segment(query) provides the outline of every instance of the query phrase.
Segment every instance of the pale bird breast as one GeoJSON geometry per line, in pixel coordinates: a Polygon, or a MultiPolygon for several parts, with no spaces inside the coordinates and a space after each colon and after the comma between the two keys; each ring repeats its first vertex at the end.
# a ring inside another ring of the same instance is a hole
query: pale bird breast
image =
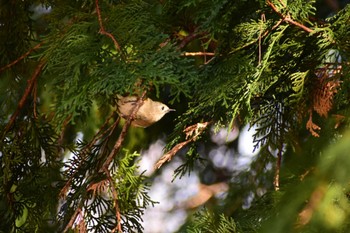
{"type": "Polygon", "coordinates": [[[118,102],[118,111],[121,115],[122,117],[126,118],[131,114],[133,109],[135,105],[135,102],[125,102],[121,100],[119,101],[118,102]]]}
{"type": "Polygon", "coordinates": [[[135,120],[130,123],[133,125],[133,126],[145,128],[153,124],[154,122],[151,123],[147,121],[145,121],[141,119],[135,119],[135,120]]]}
{"type": "Polygon", "coordinates": [[[142,105],[136,115],[137,115],[136,118],[142,121],[147,122],[150,124],[152,124],[159,120],[157,119],[155,114],[154,113],[152,109],[148,103],[144,103],[146,104],[142,105]]]}

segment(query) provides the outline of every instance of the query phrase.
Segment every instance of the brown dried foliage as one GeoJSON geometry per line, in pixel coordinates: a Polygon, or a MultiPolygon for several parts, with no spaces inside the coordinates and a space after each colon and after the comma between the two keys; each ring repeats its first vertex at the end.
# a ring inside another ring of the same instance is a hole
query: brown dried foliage
{"type": "Polygon", "coordinates": [[[315,91],[313,94],[313,110],[315,110],[319,115],[323,117],[327,117],[329,112],[332,108],[333,104],[333,99],[334,95],[338,92],[338,88],[340,87],[341,81],[332,77],[336,74],[333,74],[337,71],[336,70],[334,71],[326,69],[321,69],[323,70],[317,71],[316,75],[320,77],[317,81],[317,86],[315,91]]]}
{"type": "Polygon", "coordinates": [[[319,137],[318,131],[322,128],[313,122],[312,117],[312,111],[314,111],[322,117],[327,118],[329,113],[333,106],[333,100],[335,95],[338,91],[340,87],[341,83],[337,74],[341,73],[341,66],[338,66],[338,68],[332,68],[328,65],[323,68],[316,70],[315,74],[317,78],[314,84],[315,86],[314,90],[311,97],[312,99],[312,105],[309,110],[309,119],[307,122],[306,127],[314,137],[319,137]]]}

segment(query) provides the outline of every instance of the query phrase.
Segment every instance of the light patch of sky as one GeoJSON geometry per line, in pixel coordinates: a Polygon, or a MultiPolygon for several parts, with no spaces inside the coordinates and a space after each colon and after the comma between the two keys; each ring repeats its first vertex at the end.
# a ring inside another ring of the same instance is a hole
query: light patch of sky
{"type": "Polygon", "coordinates": [[[244,200],[242,208],[245,209],[246,209],[250,208],[251,204],[254,199],[255,195],[253,192],[250,192],[248,196],[248,198],[247,196],[245,200],[244,200]]]}
{"type": "Polygon", "coordinates": [[[142,156],[141,158],[142,158],[139,162],[140,168],[143,171],[145,171],[144,175],[149,176],[153,174],[155,170],[155,168],[154,166],[158,160],[163,154],[163,150],[165,146],[165,143],[163,139],[158,139],[158,140],[151,144],[147,150],[141,152],[142,156]]]}
{"type": "MultiPolygon", "coordinates": [[[[198,176],[194,173],[189,176],[185,176],[180,179],[176,179],[172,182],[175,169],[182,164],[181,163],[180,159],[174,158],[172,162],[162,167],[161,174],[157,177],[155,179],[148,194],[149,194],[152,200],[160,202],[153,207],[150,207],[145,210],[143,225],[145,233],[163,233],[176,232],[181,225],[186,221],[187,215],[186,210],[180,207],[188,198],[194,195],[198,192],[198,187],[199,181],[198,176]]],[[[154,160],[153,155],[152,150],[159,149],[160,147],[151,145],[149,149],[142,154],[142,160],[150,157],[154,162],[153,167],[157,159],[154,160]]],[[[155,144],[161,144],[158,140],[155,144]]],[[[163,154],[155,151],[155,154],[159,154],[163,154]]],[[[143,163],[147,167],[149,163],[143,163]]]]}
{"type": "MultiPolygon", "coordinates": [[[[199,192],[199,187],[200,183],[199,178],[195,172],[192,172],[190,176],[185,176],[180,179],[176,179],[172,182],[175,169],[179,167],[182,163],[181,159],[175,156],[171,161],[164,166],[162,166],[160,175],[156,177],[150,189],[149,194],[152,200],[160,202],[158,204],[145,210],[143,226],[145,233],[167,233],[176,232],[181,225],[185,223],[187,216],[187,211],[183,209],[184,203],[199,192]]],[[[258,150],[254,151],[253,135],[255,131],[254,127],[248,132],[249,127],[245,126],[241,132],[237,129],[230,131],[226,128],[221,129],[216,133],[211,129],[211,139],[218,145],[209,152],[209,157],[218,168],[225,168],[234,171],[248,169],[254,157],[258,152],[258,150]],[[238,138],[238,153],[225,144],[238,138]]],[[[147,150],[142,151],[141,161],[139,161],[140,171],[147,171],[143,174],[150,176],[155,172],[154,166],[158,159],[163,155],[163,151],[165,144],[164,140],[160,139],[150,145],[147,150]]],[[[254,196],[249,196],[245,208],[249,207],[251,200],[254,196]]],[[[226,195],[222,193],[219,195],[223,196],[226,195]]]]}
{"type": "Polygon", "coordinates": [[[45,151],[41,146],[41,157],[40,161],[42,164],[46,163],[46,155],[45,151]]]}
{"type": "Polygon", "coordinates": [[[258,154],[259,150],[258,149],[254,151],[254,147],[253,136],[255,132],[255,127],[251,127],[249,131],[249,126],[244,126],[240,133],[236,127],[232,131],[228,131],[228,128],[222,128],[216,133],[212,130],[211,140],[219,146],[213,148],[209,153],[209,157],[217,168],[224,168],[230,171],[240,171],[248,169],[254,157],[258,154]],[[227,143],[237,139],[238,136],[238,152],[228,146],[227,143]]]}
{"type": "Polygon", "coordinates": [[[222,145],[233,141],[237,138],[239,134],[239,130],[238,127],[234,127],[231,131],[227,128],[222,128],[217,132],[215,132],[215,127],[212,127],[211,130],[211,140],[215,143],[219,145],[222,145]]]}
{"type": "Polygon", "coordinates": [[[42,4],[37,4],[39,5],[35,5],[31,6],[31,11],[32,9],[33,13],[31,17],[34,21],[35,20],[39,19],[42,15],[50,13],[52,9],[51,6],[49,6],[47,7],[42,4]]]}
{"type": "Polygon", "coordinates": [[[259,149],[256,149],[254,152],[254,148],[253,135],[254,135],[256,130],[256,126],[251,127],[248,125],[247,125],[243,128],[238,140],[238,150],[241,155],[251,157],[256,155],[259,153],[259,149]]]}
{"type": "MultiPolygon", "coordinates": [[[[63,163],[67,163],[69,160],[69,159],[73,158],[74,154],[71,152],[67,152],[69,153],[66,153],[63,159],[63,163]]],[[[78,132],[76,136],[75,141],[76,143],[83,140],[84,134],[82,132],[78,132]]],[[[63,171],[66,171],[64,170],[68,168],[64,166],[60,169],[63,171]]]]}
{"type": "Polygon", "coordinates": [[[232,149],[231,149],[224,145],[221,145],[216,148],[212,149],[209,153],[209,157],[212,161],[216,168],[226,168],[227,170],[232,171],[235,166],[231,166],[235,163],[235,156],[234,158],[235,151],[232,149]]]}

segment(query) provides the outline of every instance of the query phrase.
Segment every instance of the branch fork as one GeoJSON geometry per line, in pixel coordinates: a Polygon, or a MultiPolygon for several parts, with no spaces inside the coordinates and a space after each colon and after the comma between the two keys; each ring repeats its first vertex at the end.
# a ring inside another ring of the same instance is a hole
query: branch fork
{"type": "Polygon", "coordinates": [[[199,123],[189,126],[182,131],[186,134],[186,141],[179,143],[176,145],[169,151],[161,157],[155,165],[155,168],[158,169],[166,162],[171,160],[176,153],[185,146],[191,142],[192,142],[196,141],[199,136],[200,136],[210,123],[211,122],[205,122],[203,123],[199,123]]]}
{"type": "MultiPolygon", "coordinates": [[[[291,14],[284,15],[280,12],[276,6],[269,0],[266,1],[266,2],[272,9],[274,11],[280,16],[282,20],[286,22],[296,26],[300,28],[309,33],[311,33],[315,31],[306,26],[298,22],[293,20],[290,15],[291,14]]],[[[284,2],[280,1],[279,1],[285,9],[286,6],[284,2]]]]}

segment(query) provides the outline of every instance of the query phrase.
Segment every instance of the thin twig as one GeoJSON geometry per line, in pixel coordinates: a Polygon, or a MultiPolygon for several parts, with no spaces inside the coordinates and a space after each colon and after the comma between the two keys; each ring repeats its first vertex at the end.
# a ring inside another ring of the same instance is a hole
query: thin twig
{"type": "Polygon", "coordinates": [[[185,146],[191,142],[196,141],[198,137],[207,127],[210,123],[211,122],[206,122],[202,123],[198,123],[190,126],[186,128],[183,132],[186,133],[186,141],[179,143],[176,145],[169,151],[161,157],[155,165],[155,168],[158,169],[166,162],[171,160],[176,153],[185,146]]]}
{"type": "Polygon", "coordinates": [[[185,52],[181,55],[186,56],[215,56],[215,53],[211,52],[185,52]]]}
{"type": "Polygon", "coordinates": [[[290,23],[294,25],[299,27],[305,31],[309,33],[312,33],[313,31],[313,30],[300,23],[297,22],[290,18],[290,16],[289,16],[284,19],[285,21],[290,23]]]}
{"type": "Polygon", "coordinates": [[[123,142],[130,126],[136,115],[136,114],[143,103],[143,100],[146,94],[146,91],[144,91],[142,95],[138,100],[131,113],[124,125],[122,130],[112,150],[108,156],[104,164],[103,165],[102,169],[106,168],[106,170],[111,163],[115,156],[120,150],[123,142]]]}
{"type": "Polygon", "coordinates": [[[61,129],[60,137],[59,137],[57,142],[60,147],[62,145],[65,134],[65,130],[69,122],[72,117],[72,114],[71,114],[67,117],[66,118],[63,123],[61,129]]]}
{"type": "Polygon", "coordinates": [[[213,57],[208,60],[203,64],[207,65],[208,64],[216,58],[214,55],[213,57]]]}
{"type": "MultiPolygon", "coordinates": [[[[120,118],[120,117],[113,123],[114,124],[104,131],[102,131],[107,125],[110,120],[114,115],[114,113],[112,113],[111,116],[109,116],[91,141],[91,142],[84,147],[81,152],[82,156],[88,155],[87,154],[87,153],[96,142],[101,138],[108,132],[110,132],[107,137],[109,137],[112,133],[117,125],[118,125],[120,118]]],[[[61,197],[65,197],[66,194],[74,177],[82,163],[83,163],[84,159],[83,159],[79,162],[81,163],[75,166],[79,167],[77,169],[69,178],[62,189],[61,188],[60,195],[61,197]]]]}
{"type": "Polygon", "coordinates": [[[104,124],[101,126],[99,130],[95,135],[92,141],[84,148],[83,153],[86,153],[87,149],[88,150],[100,139],[108,132],[110,132],[107,137],[109,137],[114,130],[117,125],[119,124],[120,119],[119,115],[116,121],[109,127],[106,130],[102,131],[107,125],[110,120],[115,114],[115,112],[113,112],[106,120],[104,124]]]}
{"type": "Polygon", "coordinates": [[[44,42],[42,42],[38,44],[29,50],[21,56],[12,62],[8,64],[1,68],[0,67],[0,72],[1,72],[7,69],[16,64],[20,61],[22,60],[35,50],[41,47],[43,43],[44,42]]]}
{"type": "Polygon", "coordinates": [[[9,130],[10,130],[14,123],[16,119],[24,105],[28,97],[32,91],[37,78],[42,70],[43,66],[44,66],[45,62],[41,61],[36,68],[30,80],[28,80],[28,83],[24,93],[20,101],[19,102],[16,110],[12,115],[3,132],[2,138],[3,137],[4,137],[9,130]]]}
{"type": "Polygon", "coordinates": [[[280,19],[270,30],[266,30],[261,36],[262,37],[258,37],[258,38],[247,43],[242,46],[235,49],[229,52],[231,53],[228,54],[232,54],[238,51],[248,47],[254,44],[259,41],[259,38],[263,38],[268,35],[271,31],[275,30],[283,21],[283,19],[280,19]]]}
{"type": "Polygon", "coordinates": [[[277,153],[276,167],[274,179],[274,187],[275,191],[278,191],[280,187],[280,172],[282,157],[282,148],[279,148],[278,155],[277,153]]]}
{"type": "MultiPolygon", "coordinates": [[[[280,188],[280,174],[282,158],[283,150],[283,140],[284,136],[283,133],[280,133],[280,139],[279,137],[280,142],[277,155],[276,166],[275,174],[274,179],[274,183],[273,181],[275,191],[278,191],[280,188]]],[[[284,121],[285,120],[281,119],[282,124],[281,126],[282,130],[285,126],[284,121]]],[[[282,117],[281,115],[280,117],[282,117]]]]}
{"type": "Polygon", "coordinates": [[[35,119],[38,119],[37,112],[37,78],[34,82],[33,93],[33,114],[35,119]]]}
{"type": "Polygon", "coordinates": [[[111,176],[107,168],[103,168],[103,169],[106,175],[110,185],[110,188],[112,192],[113,200],[116,213],[115,212],[116,216],[117,223],[116,227],[112,230],[112,233],[114,233],[116,229],[118,232],[122,232],[121,223],[121,216],[118,201],[118,196],[115,185],[111,176]]]}
{"type": "MultiPolygon", "coordinates": [[[[75,211],[71,218],[70,219],[70,220],[63,231],[63,232],[67,232],[73,225],[75,221],[77,216],[81,211],[81,207],[78,207],[75,211]]],[[[83,201],[81,200],[79,204],[79,206],[81,205],[83,201]]]]}
{"type": "Polygon", "coordinates": [[[99,0],[96,0],[95,2],[96,6],[96,10],[98,18],[98,20],[100,28],[99,33],[107,36],[111,38],[114,44],[116,49],[120,52],[121,52],[121,48],[119,44],[115,38],[112,34],[106,31],[103,25],[102,16],[101,18],[101,13],[99,5],[99,0]]]}
{"type": "Polygon", "coordinates": [[[299,27],[305,31],[312,34],[313,30],[302,24],[293,20],[290,16],[290,15],[285,16],[281,13],[280,13],[275,5],[269,0],[266,1],[266,2],[273,10],[274,11],[281,17],[283,21],[287,22],[296,26],[299,27]]]}
{"type": "MultiPolygon", "coordinates": [[[[258,62],[259,66],[261,64],[262,54],[262,46],[261,42],[262,38],[262,26],[260,23],[260,31],[258,41],[259,41],[258,45],[259,44],[258,58],[258,62]]],[[[261,17],[261,21],[264,22],[266,21],[265,16],[265,14],[262,14],[261,17]]]]}
{"type": "Polygon", "coordinates": [[[202,36],[206,34],[205,32],[194,32],[190,34],[184,38],[181,42],[178,47],[180,49],[184,48],[185,46],[193,40],[200,36],[202,36]]]}
{"type": "Polygon", "coordinates": [[[282,4],[283,7],[286,7],[286,4],[281,0],[278,1],[282,4]]]}
{"type": "Polygon", "coordinates": [[[79,217],[81,220],[79,222],[79,226],[78,224],[79,229],[79,233],[85,233],[87,232],[86,225],[84,218],[84,214],[82,210],[80,209],[79,213],[79,217]]]}

